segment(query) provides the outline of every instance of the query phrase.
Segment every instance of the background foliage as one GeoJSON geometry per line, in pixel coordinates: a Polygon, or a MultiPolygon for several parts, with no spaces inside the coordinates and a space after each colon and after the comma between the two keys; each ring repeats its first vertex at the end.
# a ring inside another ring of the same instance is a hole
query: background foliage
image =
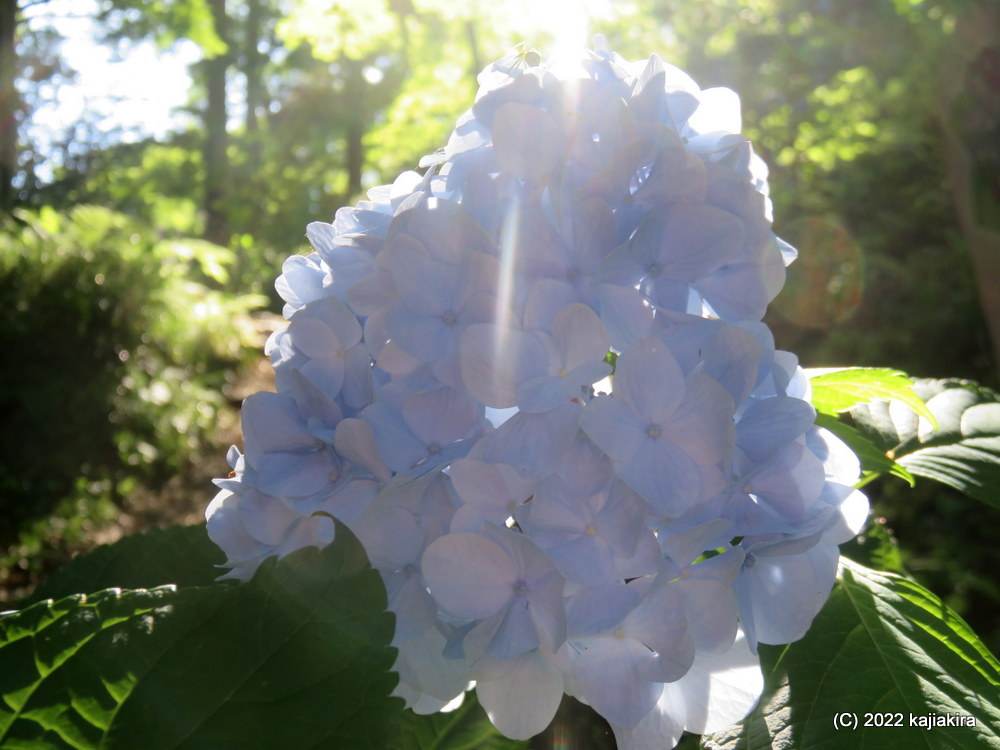
{"type": "MultiPolygon", "coordinates": [[[[155,0],[138,11],[126,0],[101,0],[96,17],[102,43],[126,56],[141,39],[165,46],[187,39],[201,50],[193,67],[189,126],[157,141],[138,133],[111,132],[85,117],[59,138],[43,138],[31,114],[72,80],[53,24],[27,24],[28,1],[2,0],[0,4],[0,108],[4,117],[0,157],[4,225],[0,239],[0,302],[7,315],[0,331],[0,527],[2,602],[24,595],[43,572],[74,550],[94,545],[135,511],[136,498],[155,491],[171,476],[189,474],[195,505],[207,502],[219,460],[195,474],[203,456],[222,456],[218,444],[260,348],[263,310],[279,311],[272,284],[284,256],[304,250],[303,226],[357,199],[440,145],[475,91],[475,72],[522,40],[546,52],[556,23],[522,0],[490,5],[424,0],[311,2],[297,0],[155,0]]],[[[1000,241],[1000,19],[990,0],[895,0],[888,2],[809,0],[631,0],[578,3],[594,12],[591,31],[606,34],[613,49],[635,59],[655,52],[689,71],[702,87],[726,85],[741,93],[746,134],[771,166],[777,232],[802,251],[768,319],[782,348],[796,352],[804,365],[888,365],[921,377],[970,379],[998,388],[1000,241]]],[[[992,536],[1000,510],[917,476],[915,490],[891,476],[866,487],[875,508],[869,532],[845,552],[873,567],[912,575],[968,621],[994,652],[1000,651],[1000,551],[992,536]]]]}
{"type": "Polygon", "coordinates": [[[226,369],[238,364],[256,343],[247,313],[267,302],[261,295],[225,293],[222,288],[236,259],[233,252],[198,239],[165,239],[139,219],[98,206],[75,206],[64,214],[46,205],[36,212],[17,208],[0,235],[0,305],[14,313],[0,331],[0,346],[6,353],[0,372],[0,407],[6,426],[0,433],[0,545],[12,545],[29,524],[51,513],[60,503],[72,515],[84,515],[100,498],[120,504],[141,483],[159,486],[210,446],[227,405],[222,395],[226,369]]]}

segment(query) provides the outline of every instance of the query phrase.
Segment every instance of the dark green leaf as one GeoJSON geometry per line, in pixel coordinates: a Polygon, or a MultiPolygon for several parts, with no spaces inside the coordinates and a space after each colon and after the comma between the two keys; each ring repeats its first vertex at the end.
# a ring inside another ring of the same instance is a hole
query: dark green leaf
{"type": "Polygon", "coordinates": [[[905,575],[906,572],[904,568],[898,542],[886,525],[884,518],[872,517],[859,536],[840,546],[841,554],[860,564],[879,570],[905,575]]]}
{"type": "Polygon", "coordinates": [[[900,458],[900,463],[907,467],[912,473],[939,481],[955,488],[969,496],[1000,508],[1000,435],[996,438],[985,440],[964,439],[960,443],[948,446],[940,446],[918,451],[900,458]]]}
{"type": "Polygon", "coordinates": [[[128,536],[113,544],[99,547],[86,554],[76,558],[57,570],[35,591],[26,604],[49,598],[58,599],[79,592],[96,591],[113,587],[128,589],[147,589],[166,584],[188,587],[212,584],[222,572],[217,566],[225,561],[224,553],[208,538],[205,524],[154,530],[128,536]]]}
{"type": "Polygon", "coordinates": [[[361,545],[345,527],[337,525],[337,541],[321,551],[311,547],[264,563],[251,582],[240,586],[121,592],[117,590],[41,602],[0,620],[0,747],[162,749],[374,748],[384,745],[391,717],[401,709],[401,702],[388,696],[397,678],[391,673],[393,624],[379,575],[370,568],[361,545]]]}
{"type": "Polygon", "coordinates": [[[760,647],[768,679],[762,699],[753,713],[738,726],[702,741],[705,747],[729,750],[817,750],[868,748],[911,750],[915,748],[973,750],[1000,748],[1000,664],[969,628],[967,624],[925,588],[905,578],[870,570],[843,559],[838,584],[804,639],[784,647],[760,647]],[[920,726],[921,717],[951,715],[974,721],[975,726],[920,726]],[[837,728],[833,722],[838,716],[857,721],[857,728],[837,728]]]}

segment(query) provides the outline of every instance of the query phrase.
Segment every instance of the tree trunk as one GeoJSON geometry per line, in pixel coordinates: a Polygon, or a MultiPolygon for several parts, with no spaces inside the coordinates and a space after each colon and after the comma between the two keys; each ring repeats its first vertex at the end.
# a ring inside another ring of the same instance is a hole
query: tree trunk
{"type": "Polygon", "coordinates": [[[389,0],[389,6],[390,10],[396,17],[401,43],[404,70],[410,70],[411,48],[411,39],[407,20],[409,16],[416,14],[413,6],[411,0],[389,0]]]}
{"type": "Polygon", "coordinates": [[[471,62],[471,73],[474,82],[478,80],[478,76],[483,67],[480,54],[477,34],[474,20],[470,18],[466,21],[465,26],[467,40],[469,47],[471,62]]]}
{"type": "Polygon", "coordinates": [[[245,122],[247,134],[255,134],[259,128],[259,108],[263,105],[265,97],[263,75],[264,56],[259,51],[263,10],[260,0],[247,0],[244,53],[245,58],[246,98],[247,108],[245,122]]]}
{"type": "Polygon", "coordinates": [[[15,192],[12,182],[17,170],[17,125],[16,114],[18,106],[18,99],[15,87],[15,79],[17,67],[16,44],[17,0],[0,0],[0,212],[9,213],[14,205],[15,192]]]}
{"type": "Polygon", "coordinates": [[[364,159],[363,138],[366,128],[366,120],[367,104],[364,100],[366,82],[363,76],[363,62],[344,57],[345,75],[345,95],[349,116],[346,126],[346,161],[345,166],[348,178],[347,185],[347,197],[351,202],[360,193],[362,185],[362,172],[364,159]]]}
{"type": "Polygon", "coordinates": [[[972,5],[958,22],[942,77],[941,117],[951,189],[963,236],[971,256],[981,304],[991,339],[994,367],[1000,366],[1000,217],[1000,112],[1000,8],[991,1],[972,5]]]}
{"type": "MultiPolygon", "coordinates": [[[[229,168],[227,154],[228,137],[227,132],[227,111],[226,92],[227,72],[231,55],[228,51],[204,62],[207,97],[205,121],[206,132],[204,154],[205,183],[204,208],[206,219],[205,235],[208,240],[223,245],[229,245],[229,235],[226,206],[229,168]]],[[[209,0],[216,33],[228,46],[226,0],[209,0]]]]}

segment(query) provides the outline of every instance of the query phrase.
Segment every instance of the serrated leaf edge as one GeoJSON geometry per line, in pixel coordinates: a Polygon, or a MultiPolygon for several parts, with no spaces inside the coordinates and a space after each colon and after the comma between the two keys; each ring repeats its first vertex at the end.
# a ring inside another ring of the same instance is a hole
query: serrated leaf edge
{"type": "MultiPolygon", "coordinates": [[[[120,599],[129,598],[133,595],[163,594],[176,592],[176,587],[169,585],[147,589],[138,589],[126,590],[115,588],[106,589],[90,594],[76,594],[58,599],[46,599],[35,603],[24,609],[5,613],[4,618],[16,616],[37,608],[51,611],[59,605],[72,602],[74,606],[67,609],[43,623],[39,627],[16,638],[0,642],[0,648],[7,644],[15,642],[27,637],[33,638],[51,626],[61,621],[83,606],[91,605],[97,608],[104,601],[111,598],[120,599]]],[[[37,651],[33,649],[35,667],[39,677],[23,695],[23,701],[16,709],[5,700],[12,713],[10,720],[0,733],[0,743],[8,731],[19,720],[24,719],[23,710],[37,690],[48,678],[59,670],[76,653],[100,633],[133,617],[147,614],[164,606],[164,602],[158,602],[153,606],[137,609],[130,616],[98,621],[100,626],[76,644],[71,653],[43,673],[37,658],[37,651]]]]}

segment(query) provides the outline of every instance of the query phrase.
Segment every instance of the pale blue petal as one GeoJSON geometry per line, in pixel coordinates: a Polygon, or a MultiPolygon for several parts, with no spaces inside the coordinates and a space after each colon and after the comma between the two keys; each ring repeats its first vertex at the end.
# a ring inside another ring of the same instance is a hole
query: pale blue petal
{"type": "Polygon", "coordinates": [[[509,511],[530,497],[533,483],[519,475],[515,468],[505,464],[492,463],[471,459],[463,459],[452,463],[450,470],[452,483],[457,493],[465,502],[485,507],[501,506],[509,511]]]}
{"type": "Polygon", "coordinates": [[[687,378],[683,400],[668,424],[663,426],[664,435],[677,444],[693,460],[701,466],[711,465],[721,460],[735,440],[735,432],[732,421],[734,408],[730,396],[715,380],[696,372],[687,378]]]}
{"type": "Polygon", "coordinates": [[[563,136],[555,122],[546,111],[524,104],[512,102],[499,107],[493,118],[493,142],[499,166],[520,178],[530,180],[547,180],[562,156],[563,136]]]}
{"type": "Polygon", "coordinates": [[[228,559],[233,560],[244,558],[251,558],[264,553],[262,542],[251,535],[246,529],[242,521],[240,508],[242,497],[227,489],[222,489],[213,499],[206,510],[207,532],[212,541],[225,551],[228,559]]]}
{"type": "Polygon", "coordinates": [[[808,431],[806,438],[806,446],[823,462],[825,472],[829,480],[844,485],[854,485],[860,477],[860,464],[856,455],[842,440],[826,429],[820,428],[815,428],[808,431]]]}
{"type": "Polygon", "coordinates": [[[689,283],[685,281],[680,281],[660,274],[655,276],[651,275],[644,279],[640,286],[641,291],[656,307],[675,312],[687,312],[690,306],[691,290],[689,283]]]}
{"type": "Polygon", "coordinates": [[[778,645],[793,642],[803,636],[829,595],[834,583],[839,555],[839,549],[832,547],[815,547],[804,554],[775,557],[758,556],[751,567],[745,566],[742,575],[746,577],[750,596],[753,603],[753,614],[757,640],[762,643],[778,645]]]}
{"type": "Polygon", "coordinates": [[[618,351],[624,351],[640,340],[649,336],[653,322],[653,311],[640,293],[632,287],[613,284],[599,284],[595,293],[599,302],[601,320],[609,338],[609,343],[618,351]]]}
{"type": "Polygon", "coordinates": [[[634,414],[648,425],[654,423],[664,424],[684,400],[684,377],[676,360],[664,344],[656,339],[646,339],[635,344],[618,358],[615,375],[615,399],[620,399],[634,414]]]}
{"type": "Polygon", "coordinates": [[[770,461],[745,480],[745,490],[752,493],[783,517],[793,522],[801,521],[809,510],[817,503],[825,483],[822,464],[813,454],[797,443],[791,443],[784,448],[770,461]]]}
{"type": "Polygon", "coordinates": [[[362,418],[371,426],[382,461],[393,471],[409,471],[427,457],[427,446],[412,433],[403,420],[398,410],[385,402],[379,401],[366,408],[362,413],[362,418]]]}
{"type": "Polygon", "coordinates": [[[441,536],[429,545],[422,558],[421,568],[431,594],[442,608],[455,617],[472,620],[490,617],[501,611],[512,598],[517,575],[514,563],[504,549],[480,534],[458,533],[441,536]]]}
{"type": "Polygon", "coordinates": [[[486,406],[497,408],[506,408],[517,405],[517,390],[519,385],[527,380],[544,374],[548,365],[548,356],[544,346],[533,334],[485,323],[468,326],[462,334],[459,347],[462,379],[468,392],[486,406]]]}
{"type": "Polygon", "coordinates": [[[288,395],[266,392],[260,392],[249,397],[243,402],[242,417],[246,459],[254,466],[258,464],[263,454],[274,451],[307,450],[316,448],[316,439],[306,430],[293,400],[288,395]]]}
{"type": "Polygon", "coordinates": [[[820,499],[836,507],[837,511],[833,516],[820,539],[818,545],[838,545],[848,541],[859,533],[864,527],[868,519],[870,508],[868,498],[862,493],[852,488],[835,485],[828,483],[820,499]]]}
{"type": "Polygon", "coordinates": [[[608,581],[615,580],[616,574],[613,554],[607,542],[598,535],[591,536],[585,533],[560,545],[550,547],[547,551],[566,577],[585,585],[597,585],[608,581]]]}
{"type": "Polygon", "coordinates": [[[394,613],[396,621],[393,643],[405,641],[422,633],[434,625],[437,614],[437,605],[427,590],[418,572],[411,570],[389,572],[380,571],[385,586],[388,599],[388,609],[394,613]]]}
{"type": "Polygon", "coordinates": [[[388,480],[391,474],[380,456],[374,434],[369,424],[361,419],[351,418],[341,421],[337,426],[334,441],[334,446],[340,455],[370,471],[375,478],[384,481],[388,480]]]}
{"type": "Polygon", "coordinates": [[[460,283],[456,276],[456,269],[428,256],[424,250],[402,245],[405,238],[410,244],[417,241],[401,234],[387,251],[391,253],[390,269],[401,299],[408,310],[417,315],[431,317],[441,316],[452,308],[457,297],[456,286],[460,283]]]}
{"type": "Polygon", "coordinates": [[[650,211],[639,228],[633,242],[649,242],[655,249],[655,261],[664,277],[691,283],[708,275],[736,256],[742,246],[744,233],[742,222],[730,213],[705,204],[691,203],[678,203],[661,211],[650,211]]]}
{"type": "MultiPolygon", "coordinates": [[[[624,727],[616,724],[612,724],[618,750],[660,750],[676,746],[684,732],[683,722],[678,716],[677,705],[663,703],[662,690],[657,705],[636,724],[631,727],[624,727]]],[[[660,688],[667,688],[665,684],[660,688]]]]}
{"type": "Polygon", "coordinates": [[[642,443],[648,440],[647,428],[649,424],[615,396],[599,396],[587,405],[580,418],[580,425],[593,442],[618,462],[628,461],[639,449],[642,443]]]}
{"type": "Polygon", "coordinates": [[[774,268],[745,263],[728,265],[720,268],[713,273],[700,279],[694,283],[695,288],[703,295],[712,308],[724,321],[731,322],[750,320],[760,320],[763,316],[767,306],[777,292],[773,287],[776,281],[771,276],[779,271],[784,276],[784,268],[779,259],[778,266],[774,268]]]}
{"type": "Polygon", "coordinates": [[[621,461],[618,467],[619,475],[660,513],[670,516],[681,515],[705,494],[702,484],[702,473],[697,465],[677,446],[662,438],[654,440],[643,433],[629,459],[621,461]]]}
{"type": "Polygon", "coordinates": [[[314,255],[309,257],[296,255],[287,259],[282,266],[282,273],[275,282],[275,287],[280,297],[287,302],[292,310],[296,310],[310,302],[321,298],[324,294],[324,287],[328,272],[318,262],[318,257],[314,255]]]}
{"type": "Polygon", "coordinates": [[[486,650],[487,654],[498,659],[511,659],[537,648],[540,644],[538,632],[533,621],[527,596],[514,596],[504,610],[496,630],[486,650]]]}
{"type": "Polygon", "coordinates": [[[662,684],[642,678],[640,673],[643,663],[655,660],[655,655],[642,643],[627,637],[621,638],[611,635],[598,639],[589,639],[584,650],[573,661],[573,675],[583,699],[610,722],[623,726],[633,726],[654,707],[662,689],[662,684]]]}
{"type": "Polygon", "coordinates": [[[681,532],[670,534],[669,529],[662,531],[659,540],[665,555],[682,568],[686,567],[707,550],[713,550],[728,543],[735,535],[734,523],[727,519],[717,518],[681,532]]]}
{"type": "Polygon", "coordinates": [[[635,589],[617,580],[577,590],[568,600],[566,605],[568,630],[570,639],[598,633],[604,630],[609,630],[621,622],[638,603],[640,597],[635,589]]]}
{"type": "Polygon", "coordinates": [[[744,412],[737,423],[737,444],[754,462],[763,462],[778,450],[810,429],[815,419],[815,411],[809,403],[797,398],[780,396],[756,401],[744,412]]]}
{"type": "Polygon", "coordinates": [[[446,355],[454,335],[453,325],[449,325],[442,316],[431,317],[418,315],[400,304],[389,311],[386,317],[386,330],[391,337],[404,351],[423,362],[432,362],[446,355]]]}
{"type": "Polygon", "coordinates": [[[734,326],[723,326],[716,335],[705,356],[702,372],[712,377],[727,390],[735,404],[741,404],[752,392],[757,382],[761,352],[760,343],[753,335],[734,326]]]}
{"type": "Polygon", "coordinates": [[[411,564],[418,563],[424,547],[424,536],[411,513],[401,507],[381,507],[377,512],[367,513],[357,520],[351,527],[362,543],[373,567],[387,572],[398,571],[411,564]]]}
{"type": "Polygon", "coordinates": [[[499,661],[488,657],[482,659],[477,663],[475,673],[477,697],[494,726],[507,737],[514,739],[527,739],[543,731],[551,722],[559,706],[563,692],[563,677],[559,670],[547,661],[539,651],[532,651],[512,660],[499,661]]]}
{"type": "Polygon", "coordinates": [[[523,317],[523,323],[526,330],[539,331],[550,331],[556,316],[567,305],[579,301],[578,291],[567,281],[545,278],[539,278],[532,283],[525,302],[523,317]]]}
{"type": "Polygon", "coordinates": [[[471,438],[481,425],[480,409],[465,393],[448,388],[441,388],[430,391],[412,394],[405,399],[401,412],[401,416],[408,427],[433,452],[442,449],[455,441],[471,438]]]}
{"type": "Polygon", "coordinates": [[[254,483],[262,492],[287,497],[304,497],[320,491],[335,482],[339,475],[339,468],[335,457],[330,450],[319,450],[306,453],[274,452],[263,455],[257,466],[259,476],[254,483]]]}
{"type": "Polygon", "coordinates": [[[682,594],[689,632],[699,653],[719,653],[727,651],[732,645],[736,636],[739,610],[735,596],[730,585],[715,580],[690,578],[675,584],[682,594]]]}
{"type": "Polygon", "coordinates": [[[622,625],[622,630],[628,638],[633,639],[656,652],[658,658],[654,660],[645,660],[637,666],[647,679],[654,679],[661,682],[679,679],[690,667],[694,656],[694,645],[688,630],[687,620],[683,605],[683,597],[675,584],[661,584],[658,580],[635,609],[628,615],[622,625]]]}
{"type": "Polygon", "coordinates": [[[579,405],[570,403],[551,411],[540,414],[518,413],[508,420],[499,428],[479,440],[468,456],[492,462],[505,463],[519,467],[525,476],[539,479],[551,474],[553,466],[557,465],[561,456],[571,445],[579,430],[581,409],[579,405]]]}
{"type": "Polygon", "coordinates": [[[242,496],[237,506],[241,524],[248,534],[260,543],[272,546],[280,544],[286,537],[292,524],[301,518],[301,514],[294,512],[275,498],[256,492],[249,492],[242,496]]]}
{"type": "Polygon", "coordinates": [[[569,370],[590,362],[602,360],[608,354],[609,341],[600,320],[590,307],[577,303],[565,306],[557,315],[552,326],[552,334],[561,357],[560,367],[569,370]]]}
{"type": "Polygon", "coordinates": [[[581,385],[568,377],[551,376],[547,375],[527,379],[516,388],[516,399],[519,408],[528,413],[546,412],[569,402],[574,398],[579,399],[581,395],[581,385]]]}

